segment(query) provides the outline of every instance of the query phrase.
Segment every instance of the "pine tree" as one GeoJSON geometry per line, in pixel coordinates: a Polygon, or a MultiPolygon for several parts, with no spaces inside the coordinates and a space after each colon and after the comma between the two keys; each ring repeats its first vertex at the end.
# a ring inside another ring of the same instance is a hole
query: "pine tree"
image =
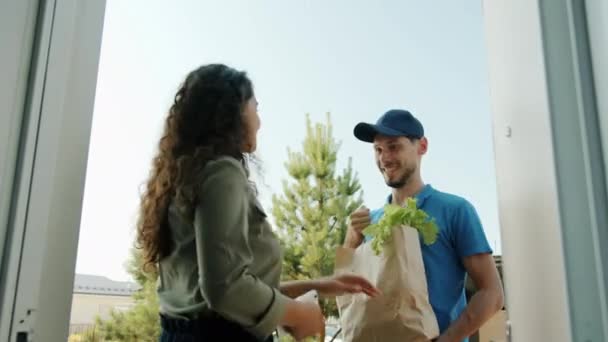
{"type": "MultiPolygon", "coordinates": [[[[283,273],[282,280],[292,280],[311,279],[333,274],[335,249],[343,242],[347,227],[347,216],[362,204],[361,186],[352,168],[350,157],[347,166],[340,174],[336,175],[337,156],[340,145],[333,137],[330,115],[327,114],[326,124],[312,123],[308,115],[306,121],[306,133],[300,153],[288,148],[288,160],[285,165],[290,178],[283,181],[283,195],[273,195],[273,206],[272,210],[278,234],[284,248],[283,273]]],[[[334,301],[324,301],[323,306],[325,315],[337,316],[337,311],[334,301]]]]}
{"type": "Polygon", "coordinates": [[[143,283],[143,287],[134,295],[135,305],[129,310],[124,312],[112,311],[109,319],[105,320],[97,319],[98,330],[104,341],[158,341],[160,334],[159,309],[159,305],[155,281],[148,279],[143,283]]]}

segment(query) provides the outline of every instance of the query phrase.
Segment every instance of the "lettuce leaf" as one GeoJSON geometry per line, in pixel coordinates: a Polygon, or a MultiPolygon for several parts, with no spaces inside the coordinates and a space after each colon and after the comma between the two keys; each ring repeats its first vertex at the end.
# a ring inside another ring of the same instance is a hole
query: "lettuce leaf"
{"type": "Polygon", "coordinates": [[[404,225],[413,227],[419,232],[425,245],[433,244],[436,241],[439,229],[434,220],[428,216],[428,214],[422,210],[417,208],[416,199],[412,198],[408,198],[404,207],[392,204],[387,204],[384,208],[384,216],[375,224],[373,224],[364,229],[363,233],[372,237],[372,248],[377,255],[381,253],[383,246],[387,243],[391,241],[392,235],[392,229],[404,225]]]}

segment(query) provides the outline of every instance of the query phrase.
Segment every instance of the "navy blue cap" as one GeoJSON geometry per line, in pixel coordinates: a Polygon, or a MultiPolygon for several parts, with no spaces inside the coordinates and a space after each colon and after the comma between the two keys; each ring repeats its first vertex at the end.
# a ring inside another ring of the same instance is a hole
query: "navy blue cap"
{"type": "Polygon", "coordinates": [[[422,125],[409,111],[397,109],[393,109],[388,111],[377,120],[376,124],[362,123],[357,124],[354,129],[354,136],[360,140],[367,142],[373,142],[374,138],[377,134],[394,137],[403,136],[418,139],[424,137],[424,130],[422,125]]]}

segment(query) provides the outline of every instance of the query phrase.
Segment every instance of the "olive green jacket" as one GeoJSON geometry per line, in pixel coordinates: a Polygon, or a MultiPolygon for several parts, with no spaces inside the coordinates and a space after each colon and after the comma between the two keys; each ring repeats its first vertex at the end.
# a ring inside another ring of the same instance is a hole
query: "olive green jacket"
{"type": "Polygon", "coordinates": [[[265,214],[250,185],[244,168],[238,160],[227,156],[207,163],[202,173],[200,186],[197,190],[197,204],[192,215],[181,215],[175,204],[170,205],[168,218],[173,244],[172,253],[159,262],[159,282],[158,291],[161,313],[170,317],[193,319],[213,311],[228,319],[236,322],[261,339],[267,338],[278,325],[284,311],[287,298],[279,292],[282,252],[278,240],[272,231],[265,214]]]}

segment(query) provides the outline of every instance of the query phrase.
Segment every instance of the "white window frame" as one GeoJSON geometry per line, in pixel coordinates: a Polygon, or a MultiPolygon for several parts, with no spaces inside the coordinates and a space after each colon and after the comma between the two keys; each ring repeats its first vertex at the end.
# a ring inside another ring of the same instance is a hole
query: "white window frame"
{"type": "MultiPolygon", "coordinates": [[[[2,183],[13,186],[2,187],[1,217],[4,229],[0,234],[0,243],[4,251],[0,272],[0,341],[65,341],[67,337],[84,185],[105,6],[105,0],[86,1],[72,0],[24,1],[3,1],[0,22],[20,37],[10,42],[4,34],[1,41],[3,53],[6,47],[16,47],[18,57],[2,61],[2,68],[15,68],[19,71],[13,76],[15,100],[9,109],[7,118],[11,125],[2,177],[2,183]]],[[[2,83],[2,89],[11,88],[10,84],[2,83]]]]}
{"type": "MultiPolygon", "coordinates": [[[[587,21],[594,82],[596,97],[597,114],[600,133],[601,144],[600,144],[603,154],[603,166],[606,188],[606,192],[608,192],[608,1],[602,0],[587,0],[585,3],[586,7],[587,21]]],[[[601,289],[603,283],[603,293],[598,298],[603,301],[603,316],[604,338],[608,340],[608,290],[608,223],[604,222],[603,226],[598,227],[597,237],[600,242],[599,259],[603,261],[598,272],[598,276],[603,277],[603,281],[599,281],[601,289]]],[[[608,210],[604,206],[604,212],[608,210]]]]}

